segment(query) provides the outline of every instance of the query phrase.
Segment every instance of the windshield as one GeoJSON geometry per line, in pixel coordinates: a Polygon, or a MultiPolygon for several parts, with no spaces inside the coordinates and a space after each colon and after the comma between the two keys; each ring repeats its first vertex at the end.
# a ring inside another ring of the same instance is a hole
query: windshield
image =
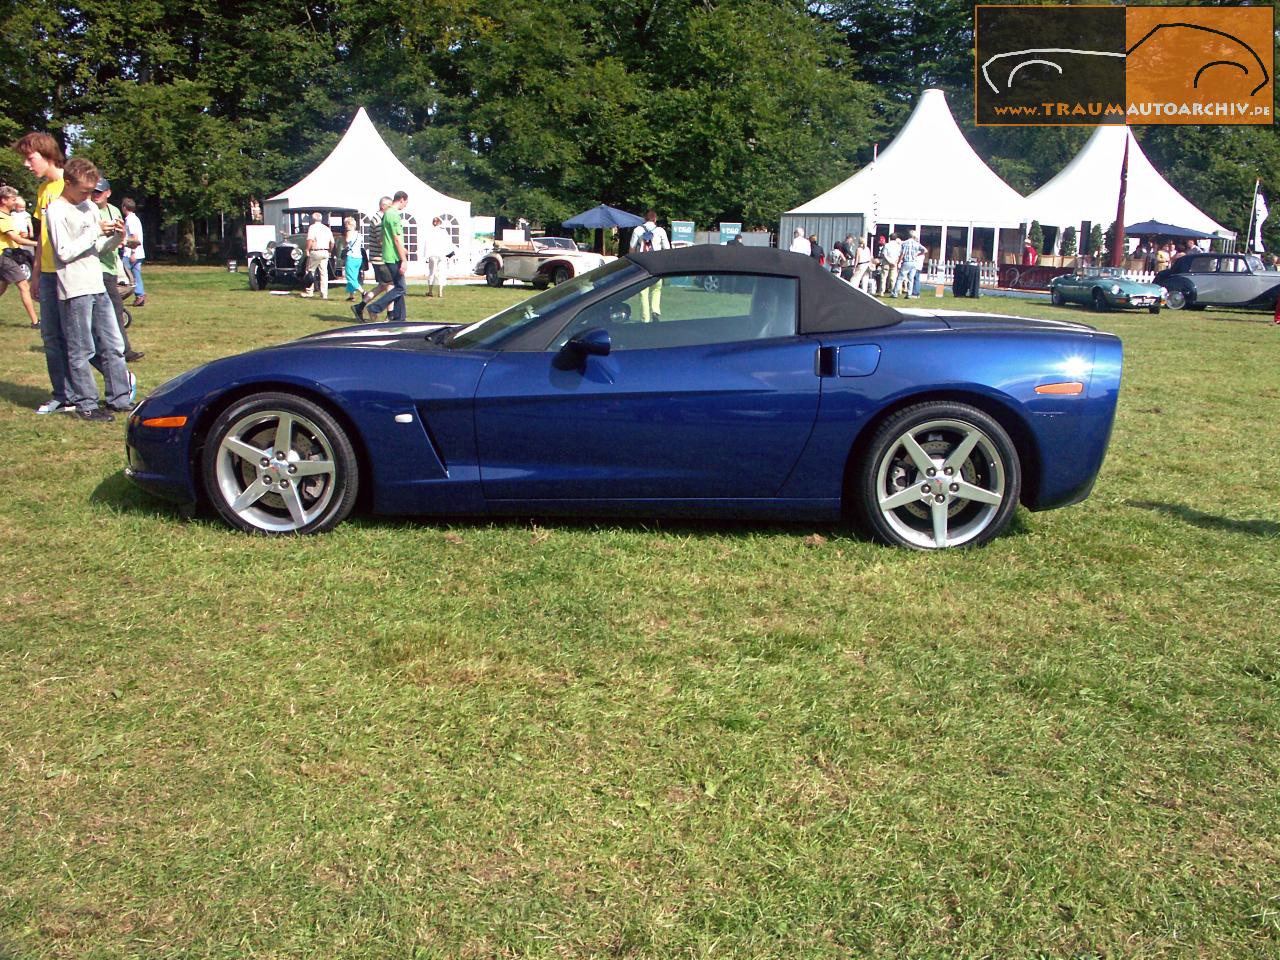
{"type": "Polygon", "coordinates": [[[450,349],[497,348],[502,341],[555,310],[577,301],[603,286],[610,284],[619,272],[635,266],[625,258],[620,258],[564,283],[556,285],[499,313],[460,329],[444,343],[450,349]]]}

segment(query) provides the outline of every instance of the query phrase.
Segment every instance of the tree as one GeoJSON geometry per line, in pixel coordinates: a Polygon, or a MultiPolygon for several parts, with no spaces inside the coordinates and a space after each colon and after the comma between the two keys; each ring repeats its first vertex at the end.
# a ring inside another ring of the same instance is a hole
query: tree
{"type": "Polygon", "coordinates": [[[1104,256],[1105,252],[1104,239],[1101,225],[1098,223],[1094,223],[1091,230],[1086,254],[1096,259],[1104,256]]]}
{"type": "Polygon", "coordinates": [[[1037,220],[1032,220],[1028,234],[1028,238],[1036,251],[1041,251],[1044,243],[1044,237],[1043,230],[1040,224],[1037,220]]]}
{"type": "Polygon", "coordinates": [[[1061,254],[1066,257],[1074,257],[1077,251],[1077,232],[1075,226],[1067,226],[1063,231],[1061,243],[1061,254]]]}

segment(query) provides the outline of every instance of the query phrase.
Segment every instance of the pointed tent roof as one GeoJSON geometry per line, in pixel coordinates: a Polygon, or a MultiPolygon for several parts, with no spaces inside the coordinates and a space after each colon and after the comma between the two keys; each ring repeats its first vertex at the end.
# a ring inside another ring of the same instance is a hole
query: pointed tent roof
{"type": "Polygon", "coordinates": [[[1012,227],[1024,222],[1024,200],[978,157],[956,124],[941,89],[926,89],[900,133],[879,155],[875,161],[829,191],[789,212],[793,214],[859,213],[882,224],[938,224],[1012,227]]]}
{"type": "Polygon", "coordinates": [[[416,210],[451,212],[464,205],[469,216],[469,203],[440,193],[412,173],[396,156],[378,133],[365,109],[361,106],[344,135],[326,159],[304,178],[266,201],[283,201],[290,206],[350,206],[367,213],[376,212],[379,198],[403,189],[409,194],[411,207],[416,210]]]}
{"type": "Polygon", "coordinates": [[[1146,156],[1129,128],[1124,125],[1098,126],[1083,148],[1059,173],[1027,198],[1027,215],[1043,224],[1059,226],[1078,225],[1087,220],[1107,226],[1116,219],[1125,141],[1129,143],[1128,183],[1126,192],[1125,219],[1128,223],[1153,220],[1220,236],[1235,236],[1232,232],[1215,222],[1186,199],[1159,174],[1146,156]]]}

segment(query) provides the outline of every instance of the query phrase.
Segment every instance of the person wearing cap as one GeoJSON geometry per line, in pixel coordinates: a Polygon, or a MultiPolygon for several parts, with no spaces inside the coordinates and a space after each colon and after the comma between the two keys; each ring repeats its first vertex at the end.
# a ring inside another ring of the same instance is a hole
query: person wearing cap
{"type": "Polygon", "coordinates": [[[0,185],[0,296],[6,291],[10,284],[17,287],[32,328],[39,328],[39,322],[30,291],[31,266],[38,249],[38,243],[24,235],[12,218],[11,213],[19,197],[16,188],[0,185]]]}
{"type": "MultiPolygon", "coordinates": [[[[124,347],[125,362],[136,362],[146,355],[132,348],[124,320],[125,310],[120,290],[121,281],[127,286],[129,282],[125,277],[118,246],[103,251],[99,259],[102,267],[104,288],[112,305],[124,347]]],[[[100,178],[95,185],[91,198],[98,208],[100,220],[108,224],[123,220],[121,211],[109,202],[111,191],[110,182],[105,178],[100,178]]]]}
{"type": "Polygon", "coordinates": [[[448,259],[456,255],[456,248],[449,233],[442,225],[442,218],[437,216],[433,218],[431,227],[424,232],[422,248],[428,271],[427,296],[443,298],[448,259]]]}

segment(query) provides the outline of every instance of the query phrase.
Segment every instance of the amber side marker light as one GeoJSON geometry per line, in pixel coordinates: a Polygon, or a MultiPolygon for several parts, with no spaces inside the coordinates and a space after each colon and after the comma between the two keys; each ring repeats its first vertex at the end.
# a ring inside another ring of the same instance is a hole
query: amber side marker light
{"type": "Polygon", "coordinates": [[[172,416],[170,417],[161,417],[145,419],[141,421],[141,425],[145,427],[166,428],[179,428],[186,425],[188,418],[185,416],[172,416]]]}
{"type": "Polygon", "coordinates": [[[1041,385],[1034,388],[1037,394],[1060,395],[1078,395],[1082,393],[1084,389],[1084,382],[1074,381],[1054,383],[1041,385]]]}

